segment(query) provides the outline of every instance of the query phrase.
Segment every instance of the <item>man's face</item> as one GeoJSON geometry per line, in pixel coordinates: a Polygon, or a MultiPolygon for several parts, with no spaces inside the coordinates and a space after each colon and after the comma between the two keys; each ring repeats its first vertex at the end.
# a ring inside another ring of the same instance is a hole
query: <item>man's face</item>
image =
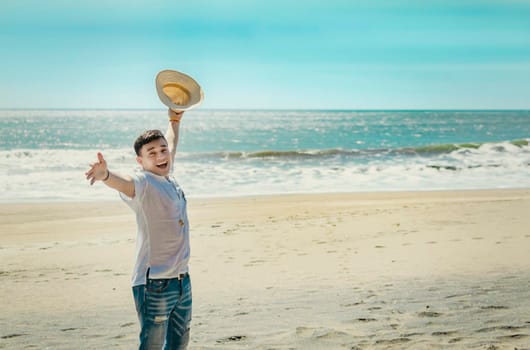
{"type": "Polygon", "coordinates": [[[151,172],[157,175],[161,176],[165,176],[169,175],[171,164],[171,157],[169,148],[165,139],[159,138],[148,143],[142,146],[140,150],[140,156],[137,157],[137,162],[141,165],[143,169],[151,172]]]}

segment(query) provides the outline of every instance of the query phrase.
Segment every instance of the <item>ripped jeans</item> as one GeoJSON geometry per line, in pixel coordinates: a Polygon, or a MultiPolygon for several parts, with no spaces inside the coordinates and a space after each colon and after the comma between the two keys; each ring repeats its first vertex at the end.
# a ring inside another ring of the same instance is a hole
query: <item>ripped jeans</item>
{"type": "Polygon", "coordinates": [[[140,350],[167,350],[186,349],[189,341],[191,316],[192,310],[192,297],[190,277],[187,275],[180,279],[176,278],[170,279],[148,279],[146,285],[141,285],[133,287],[133,294],[141,328],[140,335],[140,350]]]}

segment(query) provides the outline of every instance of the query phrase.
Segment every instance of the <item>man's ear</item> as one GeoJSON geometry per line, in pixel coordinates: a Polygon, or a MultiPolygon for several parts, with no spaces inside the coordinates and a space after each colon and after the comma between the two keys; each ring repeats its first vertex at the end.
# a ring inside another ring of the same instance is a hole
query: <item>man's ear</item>
{"type": "Polygon", "coordinates": [[[136,159],[137,163],[142,166],[142,158],[139,156],[137,156],[136,159]]]}

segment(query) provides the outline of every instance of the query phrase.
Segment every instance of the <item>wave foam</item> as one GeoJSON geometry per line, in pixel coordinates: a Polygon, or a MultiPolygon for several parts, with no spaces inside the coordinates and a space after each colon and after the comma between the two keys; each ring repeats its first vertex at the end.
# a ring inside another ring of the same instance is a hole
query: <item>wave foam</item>
{"type": "MultiPolygon", "coordinates": [[[[429,151],[411,152],[401,150],[324,150],[302,151],[264,151],[245,154],[239,152],[202,154],[190,153],[178,154],[175,167],[175,175],[190,196],[225,196],[282,193],[342,192],[495,188],[530,188],[530,147],[527,140],[515,142],[487,143],[474,146],[460,146],[453,149],[443,145],[430,147],[429,151]]],[[[83,150],[18,150],[0,151],[0,189],[3,202],[42,200],[89,200],[117,198],[116,193],[99,184],[89,186],[83,174],[96,159],[96,152],[83,150]]],[[[132,172],[137,166],[133,152],[130,148],[103,152],[111,169],[124,174],[132,172]]]]}

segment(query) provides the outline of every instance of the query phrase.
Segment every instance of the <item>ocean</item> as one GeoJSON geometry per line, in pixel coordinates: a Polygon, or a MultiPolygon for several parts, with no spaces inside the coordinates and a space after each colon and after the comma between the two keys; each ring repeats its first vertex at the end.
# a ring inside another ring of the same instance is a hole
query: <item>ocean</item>
{"type": "MultiPolygon", "coordinates": [[[[512,188],[530,188],[530,111],[334,111],[258,110],[198,110],[185,113],[181,128],[181,134],[175,166],[175,176],[189,197],[215,197],[272,194],[383,191],[411,191],[512,188]]],[[[0,202],[85,201],[118,199],[117,193],[100,183],[90,186],[83,175],[90,163],[95,161],[97,151],[103,152],[111,170],[125,174],[134,172],[137,167],[132,144],[137,135],[148,129],[167,129],[167,113],[162,110],[0,110],[0,202]]]]}

